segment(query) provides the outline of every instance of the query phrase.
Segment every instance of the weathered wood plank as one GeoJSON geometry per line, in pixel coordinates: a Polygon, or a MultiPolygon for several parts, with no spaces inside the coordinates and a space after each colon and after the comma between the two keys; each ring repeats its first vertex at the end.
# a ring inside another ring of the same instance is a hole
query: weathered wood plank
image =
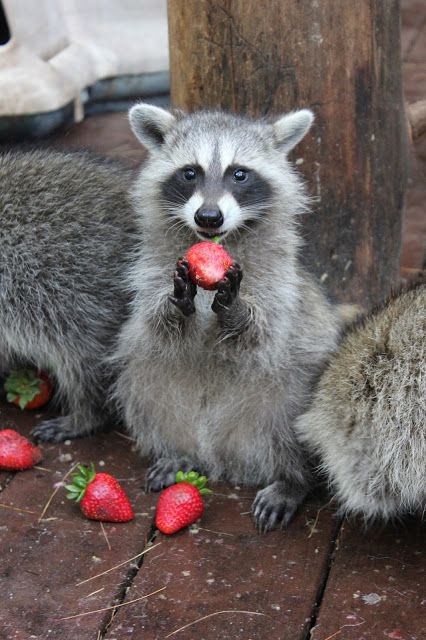
{"type": "Polygon", "coordinates": [[[270,115],[302,107],[311,107],[317,116],[313,132],[296,150],[294,158],[306,176],[316,199],[315,213],[304,217],[303,226],[307,243],[302,256],[330,290],[341,299],[356,301],[366,306],[383,298],[398,279],[402,208],[405,177],[405,123],[402,96],[398,0],[362,0],[358,2],[327,0],[270,0],[266,5],[255,0],[169,0],[171,98],[174,105],[186,109],[217,107],[254,115],[270,115]]]}
{"type": "Polygon", "coordinates": [[[345,524],[340,532],[336,553],[316,626],[312,633],[311,640],[324,640],[332,637],[340,640],[376,640],[380,638],[398,640],[420,640],[426,637],[426,560],[425,541],[426,525],[416,521],[393,526],[378,528],[363,533],[361,523],[351,521],[345,524]]]}
{"type": "Polygon", "coordinates": [[[146,152],[134,135],[130,128],[126,113],[108,113],[89,117],[77,125],[75,125],[65,132],[60,132],[51,137],[50,142],[60,148],[89,149],[96,154],[117,159],[130,166],[139,166],[145,157],[146,152]]]}
{"type": "MultiPolygon", "coordinates": [[[[66,621],[61,618],[78,613],[110,606],[120,600],[127,578],[133,575],[136,560],[104,576],[78,586],[78,582],[99,573],[135,556],[144,549],[152,524],[154,497],[144,495],[140,489],[144,474],[144,465],[138,455],[132,451],[129,441],[111,432],[58,445],[48,444],[42,445],[44,456],[40,466],[48,470],[34,469],[16,474],[0,496],[0,503],[34,512],[16,511],[0,507],[0,597],[3,604],[0,610],[0,638],[10,640],[36,638],[40,640],[74,638],[81,640],[94,640],[111,616],[111,612],[103,612],[66,621]],[[41,522],[38,518],[52,493],[67,471],[78,461],[86,462],[93,461],[98,468],[112,473],[120,480],[135,508],[136,518],[131,523],[120,524],[104,523],[108,544],[99,522],[86,520],[77,506],[66,499],[62,488],[58,491],[41,522]]],[[[27,433],[37,420],[33,413],[24,413],[12,408],[1,407],[0,420],[1,426],[15,427],[21,433],[27,433]]]]}
{"type": "Polygon", "coordinates": [[[318,513],[318,505],[310,504],[302,510],[287,531],[259,535],[255,530],[248,514],[254,493],[247,490],[233,490],[228,487],[216,486],[214,495],[206,499],[207,506],[199,528],[192,532],[185,530],[172,536],[159,535],[162,545],[146,559],[126,598],[130,600],[138,595],[166,586],[163,592],[145,601],[131,605],[117,613],[107,638],[128,637],[143,638],[147,640],[164,639],[175,630],[204,616],[211,616],[170,637],[185,640],[235,640],[242,639],[295,640],[303,638],[313,610],[317,592],[325,567],[336,522],[328,507],[318,513]],[[312,524],[318,514],[318,521],[312,533],[312,524]],[[240,611],[233,613],[219,613],[230,610],[240,611]]]}

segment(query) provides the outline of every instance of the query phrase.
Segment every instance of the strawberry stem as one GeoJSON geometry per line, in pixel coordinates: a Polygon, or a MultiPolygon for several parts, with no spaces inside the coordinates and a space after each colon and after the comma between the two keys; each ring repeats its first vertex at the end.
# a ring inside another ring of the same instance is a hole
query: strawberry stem
{"type": "Polygon", "coordinates": [[[7,393],[6,397],[8,402],[14,403],[19,397],[19,408],[23,409],[39,394],[42,381],[35,371],[28,369],[15,369],[10,372],[4,383],[4,388],[7,393]]]}
{"type": "Polygon", "coordinates": [[[199,491],[201,495],[206,495],[213,492],[209,488],[205,487],[208,480],[206,476],[200,474],[193,470],[186,473],[180,470],[176,474],[176,483],[185,482],[189,483],[196,487],[199,491]]]}
{"type": "Polygon", "coordinates": [[[94,464],[91,462],[89,468],[79,463],[77,466],[78,471],[72,476],[72,482],[68,485],[64,486],[67,492],[67,498],[75,501],[80,502],[84,495],[88,486],[94,479],[96,475],[94,464]]]}

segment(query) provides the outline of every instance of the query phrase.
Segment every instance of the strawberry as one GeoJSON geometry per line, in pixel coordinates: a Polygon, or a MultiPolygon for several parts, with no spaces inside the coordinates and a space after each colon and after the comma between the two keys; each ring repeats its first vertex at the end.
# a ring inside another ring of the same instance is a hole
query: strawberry
{"type": "Polygon", "coordinates": [[[12,429],[5,429],[0,431],[0,469],[13,470],[23,470],[31,468],[41,460],[42,456],[40,448],[31,443],[28,439],[12,429]]]}
{"type": "Polygon", "coordinates": [[[156,527],[162,532],[166,534],[172,534],[193,523],[201,517],[204,511],[204,504],[201,496],[212,492],[205,485],[208,479],[204,476],[201,476],[194,471],[187,473],[180,471],[176,474],[176,483],[162,491],[158,503],[156,513],[156,527]]]}
{"type": "Polygon", "coordinates": [[[67,497],[79,502],[81,510],[87,518],[95,520],[113,522],[128,522],[134,518],[134,512],[125,492],[114,477],[106,473],[97,473],[92,462],[89,468],[79,464],[77,473],[73,475],[72,483],[66,486],[68,493],[67,497]]]}
{"type": "Polygon", "coordinates": [[[192,246],[187,252],[186,257],[189,264],[189,275],[192,281],[204,289],[211,290],[217,289],[217,285],[224,277],[226,272],[234,261],[225,250],[223,246],[213,241],[203,241],[192,246]]]}
{"type": "Polygon", "coordinates": [[[7,393],[6,399],[22,409],[35,409],[45,405],[51,398],[53,391],[52,385],[47,374],[41,371],[36,372],[30,369],[20,369],[11,371],[4,384],[4,388],[7,393]]]}

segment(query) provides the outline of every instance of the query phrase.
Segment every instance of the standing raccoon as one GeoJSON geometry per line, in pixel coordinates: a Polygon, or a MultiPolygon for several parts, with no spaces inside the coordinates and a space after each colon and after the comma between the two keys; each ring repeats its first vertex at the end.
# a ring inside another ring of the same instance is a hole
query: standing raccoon
{"type": "Polygon", "coordinates": [[[123,279],[137,235],[133,211],[128,196],[131,181],[129,173],[110,161],[91,158],[87,153],[46,151],[8,152],[0,156],[0,370],[4,371],[17,363],[24,361],[51,372],[56,379],[57,395],[67,414],[41,423],[33,432],[40,439],[57,441],[89,433],[107,419],[109,411],[107,404],[108,391],[113,373],[110,366],[104,366],[105,354],[109,354],[125,316],[128,296],[123,287],[123,279]]]}
{"type": "Polygon", "coordinates": [[[294,434],[293,422],[306,406],[313,381],[318,376],[329,353],[335,348],[339,330],[337,315],[313,280],[301,267],[298,257],[300,243],[296,217],[308,207],[302,182],[287,159],[287,154],[309,130],[313,117],[308,109],[288,114],[269,124],[219,112],[200,112],[190,115],[174,114],[143,103],[132,108],[129,119],[134,132],[151,153],[133,190],[133,201],[139,213],[145,244],[131,272],[131,287],[134,297],[131,316],[122,330],[117,356],[123,369],[118,381],[117,396],[130,430],[143,452],[159,458],[147,474],[147,487],[155,491],[173,482],[176,470],[198,468],[213,478],[251,485],[269,485],[258,493],[252,509],[257,526],[263,531],[287,524],[307,492],[311,480],[305,455],[294,434]],[[228,251],[239,262],[232,265],[214,293],[198,289],[189,280],[186,260],[179,260],[172,279],[173,265],[194,242],[219,236],[228,251]]]}
{"type": "Polygon", "coordinates": [[[377,517],[386,519],[399,516],[406,512],[425,511],[426,500],[426,284],[404,292],[382,309],[363,321],[348,332],[321,378],[310,409],[296,421],[296,428],[302,440],[314,454],[320,457],[322,469],[327,475],[344,511],[362,514],[368,521],[377,517]]]}

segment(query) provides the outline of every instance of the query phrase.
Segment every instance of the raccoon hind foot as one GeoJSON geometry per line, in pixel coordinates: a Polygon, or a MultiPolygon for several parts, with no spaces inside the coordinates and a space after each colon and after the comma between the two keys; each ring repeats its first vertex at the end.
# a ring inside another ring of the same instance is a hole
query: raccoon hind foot
{"type": "Polygon", "coordinates": [[[300,487],[289,489],[289,485],[285,482],[281,481],[277,481],[257,492],[251,511],[255,525],[260,533],[266,533],[276,528],[285,529],[293,518],[299,506],[305,497],[307,492],[306,489],[300,487]]]}
{"type": "Polygon", "coordinates": [[[184,472],[195,470],[193,464],[189,459],[184,457],[178,458],[171,458],[161,457],[153,465],[148,468],[145,479],[145,491],[150,492],[157,492],[175,483],[176,479],[176,473],[180,470],[184,472]]]}
{"type": "Polygon", "coordinates": [[[35,439],[41,441],[58,443],[68,439],[73,439],[85,435],[89,435],[90,431],[89,429],[81,430],[76,429],[75,420],[70,416],[63,416],[42,421],[32,429],[31,434],[35,439]]]}

